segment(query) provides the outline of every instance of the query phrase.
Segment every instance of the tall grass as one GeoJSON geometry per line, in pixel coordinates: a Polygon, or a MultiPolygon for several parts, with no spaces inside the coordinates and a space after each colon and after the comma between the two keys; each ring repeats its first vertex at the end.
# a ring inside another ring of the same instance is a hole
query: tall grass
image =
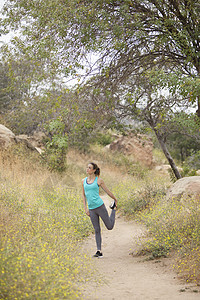
{"type": "Polygon", "coordinates": [[[168,256],[172,250],[175,251],[176,260],[173,267],[176,269],[180,276],[184,278],[188,281],[192,281],[200,284],[200,213],[199,200],[195,198],[190,198],[183,201],[173,199],[169,201],[163,200],[159,202],[150,210],[143,213],[141,217],[149,230],[150,236],[145,246],[146,251],[149,251],[153,257],[168,256]]]}
{"type": "MultiPolygon", "coordinates": [[[[150,170],[141,165],[137,164],[130,158],[118,153],[105,152],[102,147],[96,145],[91,147],[90,153],[82,158],[82,166],[84,161],[97,160],[97,162],[103,170],[102,175],[106,182],[118,199],[118,208],[124,215],[134,219],[146,225],[148,234],[141,243],[141,253],[146,253],[150,259],[154,259],[167,256],[172,255],[174,260],[174,267],[180,276],[186,280],[200,284],[200,213],[198,200],[193,199],[189,199],[185,201],[166,201],[165,195],[167,190],[172,184],[169,174],[159,173],[154,170],[150,170]]],[[[165,162],[165,159],[160,151],[154,150],[155,161],[160,164],[165,162]]]]}
{"type": "Polygon", "coordinates": [[[92,161],[97,162],[102,171],[102,176],[107,186],[111,189],[118,199],[118,207],[125,215],[144,223],[148,230],[148,235],[141,247],[143,252],[147,253],[150,258],[166,257],[172,253],[175,258],[174,267],[182,278],[200,284],[200,212],[198,199],[187,199],[183,201],[165,201],[165,191],[171,184],[169,174],[160,174],[139,165],[121,154],[113,154],[104,152],[102,147],[95,147],[87,155],[78,153],[74,150],[70,150],[67,159],[68,167],[63,177],[50,173],[38,163],[38,158],[32,153],[24,153],[19,148],[16,152],[0,153],[0,234],[1,238],[0,253],[0,299],[81,299],[81,292],[80,288],[84,281],[92,279],[93,273],[90,260],[81,251],[81,240],[92,231],[91,222],[84,212],[81,197],[81,180],[85,175],[85,166],[92,161]]]}
{"type": "Polygon", "coordinates": [[[149,209],[157,203],[160,199],[164,197],[166,193],[166,190],[169,184],[169,177],[164,178],[159,176],[153,171],[149,171],[144,178],[133,177],[129,177],[122,180],[119,184],[114,187],[114,192],[117,197],[119,201],[119,207],[124,214],[132,218],[137,218],[139,213],[149,209]]]}
{"type": "Polygon", "coordinates": [[[79,194],[75,188],[69,188],[65,186],[52,187],[51,189],[45,189],[42,183],[51,175],[46,170],[36,166],[37,162],[35,160],[35,166],[30,169],[31,163],[27,169],[26,163],[28,163],[24,157],[23,163],[17,156],[8,155],[1,153],[1,163],[0,174],[1,178],[0,197],[0,235],[1,239],[0,252],[0,299],[81,299],[81,287],[85,280],[92,277],[91,263],[88,257],[83,254],[80,249],[80,241],[92,231],[91,222],[82,209],[82,201],[79,194]]]}
{"type": "Polygon", "coordinates": [[[199,199],[193,198],[178,200],[172,199],[167,201],[165,197],[165,192],[169,185],[169,176],[158,177],[152,170],[144,179],[133,178],[128,180],[122,180],[120,184],[114,188],[114,192],[119,201],[119,207],[124,214],[130,218],[133,218],[145,224],[147,229],[148,234],[143,241],[140,241],[140,253],[147,254],[149,259],[156,259],[162,257],[167,257],[173,253],[174,262],[173,266],[181,277],[188,281],[192,281],[199,285],[200,281],[200,213],[199,199]]]}

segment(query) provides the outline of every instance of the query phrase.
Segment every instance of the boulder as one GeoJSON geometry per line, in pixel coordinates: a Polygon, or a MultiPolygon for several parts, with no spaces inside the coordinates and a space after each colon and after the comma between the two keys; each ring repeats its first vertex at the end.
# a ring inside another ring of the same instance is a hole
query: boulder
{"type": "Polygon", "coordinates": [[[178,180],[168,189],[166,196],[167,199],[177,198],[180,199],[185,196],[194,196],[198,198],[200,198],[200,176],[192,176],[190,177],[185,177],[178,180]]]}
{"type": "Polygon", "coordinates": [[[16,143],[16,141],[15,134],[10,130],[6,127],[4,125],[0,124],[0,147],[5,149],[12,145],[16,143]]]}
{"type": "Polygon", "coordinates": [[[28,148],[32,149],[33,148],[42,148],[43,146],[43,141],[45,137],[46,139],[46,135],[42,132],[34,132],[32,136],[30,136],[23,134],[16,136],[16,138],[18,142],[22,142],[26,144],[28,148]]]}
{"type": "Polygon", "coordinates": [[[200,170],[197,170],[196,173],[198,175],[200,175],[200,170]]]}
{"type": "Polygon", "coordinates": [[[0,148],[2,149],[6,149],[14,144],[18,143],[22,143],[26,145],[26,147],[32,150],[35,150],[41,154],[43,152],[42,147],[43,149],[43,141],[46,136],[45,135],[43,132],[36,132],[31,136],[26,135],[24,134],[16,136],[15,135],[11,130],[4,126],[5,125],[0,124],[0,148]]]}
{"type": "Polygon", "coordinates": [[[32,150],[35,150],[35,148],[31,143],[29,140],[29,137],[27,135],[24,134],[16,136],[17,143],[24,143],[22,144],[26,145],[26,147],[32,150]]]}
{"type": "Polygon", "coordinates": [[[32,136],[29,137],[29,142],[35,147],[37,147],[42,148],[44,145],[44,139],[48,138],[47,137],[43,132],[39,131],[35,131],[32,136]]]}
{"type": "Polygon", "coordinates": [[[126,155],[131,156],[132,156],[135,161],[138,161],[145,165],[149,167],[153,164],[153,156],[152,152],[153,148],[153,144],[151,140],[148,136],[140,134],[136,135],[130,134],[131,135],[124,136],[120,136],[108,146],[106,148],[112,151],[117,151],[121,152],[126,155]]]}

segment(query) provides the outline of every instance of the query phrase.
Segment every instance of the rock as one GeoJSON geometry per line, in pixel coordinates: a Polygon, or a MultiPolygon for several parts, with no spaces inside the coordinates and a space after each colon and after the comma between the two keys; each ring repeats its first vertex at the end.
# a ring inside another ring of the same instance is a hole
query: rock
{"type": "MultiPolygon", "coordinates": [[[[165,173],[168,173],[169,170],[172,170],[170,165],[166,164],[162,164],[164,165],[159,165],[155,166],[155,170],[158,171],[165,173]]],[[[181,173],[183,170],[181,167],[177,167],[179,172],[181,173]]]]}
{"type": "Polygon", "coordinates": [[[18,142],[22,142],[26,144],[28,148],[32,149],[35,148],[42,148],[43,144],[43,141],[46,136],[43,132],[34,132],[32,136],[30,136],[23,134],[16,136],[16,138],[18,142]]]}
{"type": "Polygon", "coordinates": [[[16,143],[16,141],[15,134],[10,130],[6,127],[4,125],[0,124],[0,147],[5,149],[12,145],[16,143]]]}
{"type": "Polygon", "coordinates": [[[44,150],[38,147],[35,147],[35,150],[41,155],[44,151],[44,150]]]}
{"type": "Polygon", "coordinates": [[[116,139],[116,140],[106,147],[107,151],[109,149],[112,151],[117,151],[121,152],[126,155],[131,156],[132,156],[135,161],[138,161],[147,166],[151,166],[153,163],[153,156],[152,152],[153,148],[153,144],[151,140],[148,136],[140,134],[136,135],[131,134],[127,136],[121,136],[116,139]]]}
{"type": "Polygon", "coordinates": [[[164,165],[159,165],[155,166],[155,170],[158,171],[164,172],[167,173],[169,169],[170,171],[171,167],[170,165],[162,164],[164,165]]]}
{"type": "Polygon", "coordinates": [[[32,150],[34,150],[41,154],[43,150],[42,148],[43,146],[43,141],[46,136],[45,135],[43,132],[33,132],[35,133],[31,136],[30,136],[23,134],[16,136],[15,135],[13,132],[6,127],[4,125],[0,124],[0,148],[5,149],[6,149],[14,144],[21,143],[23,143],[28,148],[32,150]]]}
{"type": "Polygon", "coordinates": [[[44,143],[44,138],[45,140],[46,136],[43,132],[39,131],[35,131],[32,136],[31,136],[28,138],[31,143],[34,147],[38,147],[39,148],[43,147],[44,143]]]}
{"type": "Polygon", "coordinates": [[[166,199],[169,199],[176,198],[180,199],[185,196],[193,196],[200,197],[200,176],[192,176],[190,177],[185,177],[178,180],[169,188],[166,195],[166,199]]]}
{"type": "Polygon", "coordinates": [[[35,147],[29,142],[28,137],[27,135],[19,135],[17,136],[16,137],[17,143],[22,143],[26,145],[27,147],[28,148],[32,150],[35,150],[35,147]]]}

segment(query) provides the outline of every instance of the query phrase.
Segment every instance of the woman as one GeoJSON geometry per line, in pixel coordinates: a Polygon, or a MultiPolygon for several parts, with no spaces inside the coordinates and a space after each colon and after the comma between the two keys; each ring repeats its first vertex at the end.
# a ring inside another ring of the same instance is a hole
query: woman
{"type": "Polygon", "coordinates": [[[99,258],[103,257],[101,250],[101,241],[102,243],[101,234],[100,222],[99,218],[100,216],[108,230],[113,229],[115,221],[115,214],[117,206],[117,200],[113,194],[109,190],[106,186],[103,180],[99,178],[100,170],[98,166],[94,163],[89,163],[86,170],[88,177],[82,180],[83,194],[83,201],[86,214],[90,217],[92,223],[95,230],[95,234],[97,249],[97,253],[93,256],[99,258]],[[103,201],[99,195],[99,187],[102,187],[103,189],[114,201],[110,206],[112,210],[111,215],[109,216],[106,208],[103,201]]]}

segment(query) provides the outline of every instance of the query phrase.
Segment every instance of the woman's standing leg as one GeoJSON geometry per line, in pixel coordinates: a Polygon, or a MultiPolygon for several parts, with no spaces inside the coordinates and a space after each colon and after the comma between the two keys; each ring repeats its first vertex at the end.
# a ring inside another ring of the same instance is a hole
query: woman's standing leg
{"type": "Polygon", "coordinates": [[[101,231],[99,219],[99,215],[96,212],[97,209],[91,209],[93,210],[89,210],[90,214],[90,218],[92,223],[95,230],[95,238],[96,240],[97,250],[101,251],[101,241],[102,243],[101,235],[101,231]]]}

